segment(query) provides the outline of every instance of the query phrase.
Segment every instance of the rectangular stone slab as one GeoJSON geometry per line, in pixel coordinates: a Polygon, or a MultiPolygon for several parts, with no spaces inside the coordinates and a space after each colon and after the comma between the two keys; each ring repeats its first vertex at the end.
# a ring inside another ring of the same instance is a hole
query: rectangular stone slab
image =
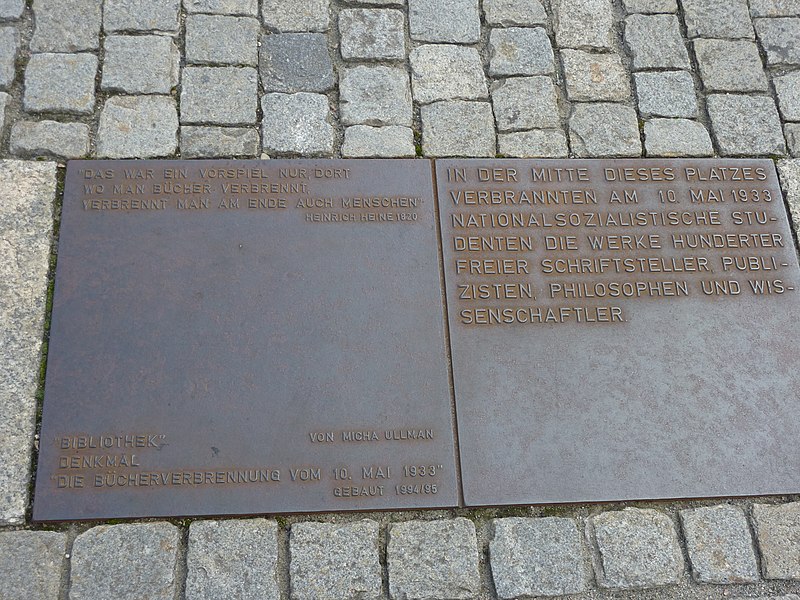
{"type": "Polygon", "coordinates": [[[464,500],[468,506],[797,493],[800,486],[798,395],[800,391],[798,263],[773,163],[765,160],[437,160],[436,165],[464,500]]]}
{"type": "Polygon", "coordinates": [[[37,521],[457,506],[458,490],[431,165],[428,161],[380,161],[272,160],[266,161],[86,161],[69,163],[65,186],[34,510],[37,521]]]}

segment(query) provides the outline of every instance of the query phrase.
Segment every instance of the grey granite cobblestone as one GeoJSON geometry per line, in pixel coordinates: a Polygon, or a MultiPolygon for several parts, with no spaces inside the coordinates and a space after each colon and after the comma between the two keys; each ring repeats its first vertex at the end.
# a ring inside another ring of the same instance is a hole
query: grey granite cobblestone
{"type": "Polygon", "coordinates": [[[7,90],[12,84],[15,78],[15,64],[19,42],[19,37],[16,28],[10,26],[0,27],[0,90],[7,90]]]}
{"type": "MultiPolygon", "coordinates": [[[[390,525],[387,555],[390,597],[395,600],[417,600],[439,598],[458,600],[476,597],[480,587],[477,540],[474,523],[464,518],[427,521],[410,521],[390,525]]],[[[434,109],[435,105],[426,108],[434,109]]]]}
{"type": "Polygon", "coordinates": [[[70,600],[81,600],[105,598],[119,600],[174,600],[178,584],[176,573],[180,532],[178,528],[164,521],[138,524],[104,525],[93,527],[76,538],[72,551],[70,579],[70,600]]]}
{"type": "Polygon", "coordinates": [[[566,158],[568,154],[567,139],[562,130],[535,130],[505,133],[498,133],[498,153],[504,156],[524,158],[528,157],[535,158],[566,158]]]}
{"type": "Polygon", "coordinates": [[[245,520],[195,521],[189,528],[185,600],[210,600],[222,598],[235,598],[239,600],[279,600],[280,594],[277,571],[278,557],[278,525],[273,521],[262,519],[249,519],[245,520]]]}
{"type": "Polygon", "coordinates": [[[265,25],[269,28],[281,32],[326,32],[330,27],[330,0],[260,0],[262,7],[262,18],[265,25]]]}
{"type": "Polygon", "coordinates": [[[791,156],[796,157],[800,157],[800,123],[786,123],[784,128],[788,151],[791,156]]]}
{"type": "Polygon", "coordinates": [[[5,124],[5,116],[6,108],[10,99],[10,95],[4,92],[0,92],[0,136],[2,136],[5,124]]]}
{"type": "Polygon", "coordinates": [[[61,581],[61,575],[67,543],[67,537],[64,533],[44,531],[8,531],[0,533],[0,597],[4,600],[25,600],[58,598],[61,581]]]}
{"type": "Polygon", "coordinates": [[[422,133],[422,147],[424,155],[433,157],[456,156],[490,157],[495,155],[496,149],[494,122],[491,106],[488,102],[477,102],[457,100],[432,103],[421,107],[422,133]]]}
{"type": "Polygon", "coordinates": [[[23,13],[25,6],[24,0],[0,0],[0,19],[5,20],[16,20],[20,19],[23,13]]]}
{"type": "Polygon", "coordinates": [[[724,156],[743,156],[784,155],[786,149],[779,116],[773,98],[766,97],[731,94],[714,94],[707,97],[707,106],[714,134],[718,142],[720,154],[724,156]]]}
{"type": "MultiPolygon", "coordinates": [[[[757,540],[761,554],[764,577],[768,579],[789,579],[800,580],[800,501],[779,505],[754,504],[753,515],[757,540]]],[[[796,225],[799,221],[800,209],[800,164],[796,160],[779,163],[781,174],[789,195],[788,199],[796,225]]]]}
{"type": "Polygon", "coordinates": [[[592,531],[600,556],[600,571],[596,574],[601,587],[616,589],[638,589],[677,584],[684,574],[684,562],[676,531],[670,518],[656,510],[628,508],[621,511],[603,513],[590,519],[592,531]]]}
{"type": "Polygon", "coordinates": [[[749,0],[750,13],[754,17],[770,17],[793,16],[800,16],[800,5],[794,0],[749,0]]]}
{"type": "Polygon", "coordinates": [[[701,583],[727,584],[734,583],[748,583],[758,581],[759,576],[750,529],[742,508],[726,505],[713,506],[679,511],[685,536],[692,573],[695,580],[701,583]]]}
{"type": "Polygon", "coordinates": [[[273,152],[284,154],[331,156],[334,150],[334,130],[329,121],[330,112],[327,97],[321,94],[301,92],[293,94],[269,93],[264,96],[261,103],[264,116],[262,124],[262,140],[264,151],[268,153],[273,152]]]}
{"type": "Polygon", "coordinates": [[[72,0],[68,2],[61,0],[33,0],[33,10],[35,21],[35,29],[30,44],[31,52],[61,52],[66,53],[98,49],[102,18],[102,0],[72,0]]]}
{"type": "Polygon", "coordinates": [[[113,96],[106,101],[100,115],[97,137],[97,156],[105,158],[153,158],[173,155],[177,148],[178,115],[175,101],[169,96],[113,96]]]}
{"type": "Polygon", "coordinates": [[[54,202],[56,193],[56,165],[52,162],[1,160],[0,165],[0,289],[0,415],[0,465],[0,524],[22,524],[27,506],[32,446],[35,427],[36,397],[45,309],[54,202]]]}
{"type": "Polygon", "coordinates": [[[103,11],[103,29],[106,33],[122,31],[146,31],[177,32],[179,27],[179,18],[180,0],[104,0],[103,11]]]}
{"type": "Polygon", "coordinates": [[[377,158],[400,157],[414,157],[416,152],[414,145],[413,131],[410,127],[396,126],[375,127],[364,125],[354,125],[345,129],[341,156],[351,158],[377,158]]]}
{"type": "Polygon", "coordinates": [[[648,157],[711,157],[714,151],[712,142],[708,132],[703,124],[692,120],[659,118],[646,121],[644,125],[645,149],[648,157]]]}
{"type": "Polygon", "coordinates": [[[800,121],[800,71],[796,71],[774,77],[773,82],[776,92],[780,111],[784,119],[788,121],[800,121]]]}
{"type": "Polygon", "coordinates": [[[768,91],[768,83],[763,68],[759,51],[755,43],[748,41],[734,41],[710,39],[699,39],[694,41],[694,49],[704,87],[709,92],[718,92],[723,91],[734,92],[768,91]]]}
{"type": "Polygon", "coordinates": [[[661,13],[677,13],[677,0],[622,0],[625,9],[627,13],[657,14],[661,13]]]}
{"type": "Polygon", "coordinates": [[[595,54],[582,51],[565,49],[560,52],[565,75],[565,85],[569,99],[575,101],[623,101],[628,99],[631,93],[630,78],[619,56],[615,54],[595,54]]]}
{"type": "Polygon", "coordinates": [[[59,112],[81,114],[91,114],[95,106],[95,79],[98,67],[98,58],[92,54],[62,54],[44,53],[32,55],[25,72],[25,90],[23,98],[24,110],[31,112],[59,112]]]}
{"type": "Polygon", "coordinates": [[[412,39],[424,42],[457,43],[468,44],[478,42],[480,37],[480,23],[479,0],[407,0],[410,35],[412,39]]]}
{"type": "Polygon", "coordinates": [[[402,11],[393,9],[348,9],[340,11],[338,22],[341,39],[340,44],[343,59],[395,60],[401,60],[405,58],[405,17],[402,11]]]}
{"type": "Polygon", "coordinates": [[[553,73],[555,68],[553,51],[546,31],[542,27],[529,28],[510,27],[492,29],[489,39],[489,75],[494,76],[525,75],[543,75],[553,73]]]}
{"type": "Polygon", "coordinates": [[[182,126],[180,132],[180,141],[181,157],[186,158],[215,157],[256,157],[258,154],[260,138],[257,130],[252,128],[204,126],[182,126]]]}
{"type": "Polygon", "coordinates": [[[563,48],[588,48],[605,49],[613,47],[614,32],[613,27],[614,20],[612,6],[610,0],[551,0],[551,4],[554,14],[556,43],[563,48]]]}
{"type": "Polygon", "coordinates": [[[575,105],[569,121],[569,134],[572,150],[578,157],[640,157],[642,150],[636,111],[632,108],[621,104],[611,103],[583,103],[575,105]]]}
{"type": "Polygon", "coordinates": [[[101,89],[132,94],[168,94],[178,83],[178,68],[180,60],[180,54],[172,38],[160,35],[141,35],[135,36],[109,35],[104,40],[105,56],[102,72],[101,89]]]}
{"type": "Polygon", "coordinates": [[[258,49],[257,45],[260,29],[260,25],[257,19],[249,17],[198,14],[186,16],[185,50],[186,62],[192,64],[208,64],[258,66],[258,49]]]}
{"type": "Polygon", "coordinates": [[[232,15],[257,16],[259,0],[183,0],[183,6],[188,14],[197,13],[215,14],[232,15]]]}
{"type": "MultiPolygon", "coordinates": [[[[797,523],[797,503],[793,503],[789,509],[782,510],[778,507],[768,507],[768,511],[753,509],[753,520],[756,531],[756,537],[762,560],[762,574],[767,577],[777,574],[793,574],[794,567],[792,561],[797,562],[797,552],[790,552],[787,557],[785,550],[787,542],[791,543],[791,539],[796,539],[797,523]],[[789,519],[785,525],[781,521],[785,510],[789,519]],[[791,537],[781,533],[784,528],[790,533],[791,537]],[[785,569],[788,559],[789,568],[785,569]],[[764,556],[769,553],[769,560],[764,556]]],[[[777,162],[777,168],[782,188],[789,208],[790,216],[795,231],[800,230],[800,159],[786,159],[777,162]]]]}
{"type": "Polygon", "coordinates": [[[377,600],[381,597],[382,581],[382,570],[379,560],[379,528],[377,522],[365,519],[354,523],[344,524],[305,522],[292,525],[290,535],[290,592],[292,600],[377,600]]]}
{"type": "Polygon", "coordinates": [[[89,127],[82,123],[64,123],[47,120],[40,121],[17,121],[11,129],[10,142],[10,152],[16,156],[25,157],[54,156],[69,159],[85,157],[90,152],[90,134],[89,127]]]}
{"type": "Polygon", "coordinates": [[[328,50],[326,36],[316,33],[293,33],[262,36],[259,67],[265,91],[282,92],[296,92],[300,91],[323,92],[334,88],[335,82],[332,62],[328,50]]]}
{"type": "Polygon", "coordinates": [[[503,600],[520,597],[541,596],[557,596],[580,593],[586,590],[589,584],[588,555],[583,545],[580,532],[574,520],[563,518],[505,518],[494,520],[494,536],[489,546],[492,573],[498,597],[503,600]]]}
{"type": "Polygon", "coordinates": [[[678,19],[675,15],[664,14],[650,15],[633,14],[626,18],[624,28],[624,39],[631,55],[634,70],[659,69],[690,69],[689,56],[680,31],[678,19]]]}
{"type": "Polygon", "coordinates": [[[682,4],[687,33],[690,38],[700,37],[729,39],[746,38],[752,39],[754,35],[747,0],[682,0],[682,4]]]}
{"type": "Polygon", "coordinates": [[[476,49],[452,45],[422,45],[410,53],[411,77],[414,100],[421,104],[450,99],[480,99],[488,97],[488,90],[480,56],[476,49]]]}
{"type": "Polygon", "coordinates": [[[412,117],[412,101],[408,72],[401,67],[371,66],[357,66],[343,69],[339,85],[340,93],[340,110],[342,123],[349,125],[359,124],[376,126],[385,125],[411,125],[412,117]]]}
{"type": "Polygon", "coordinates": [[[181,123],[203,123],[225,125],[256,124],[257,106],[258,82],[256,69],[248,67],[184,67],[182,74],[181,107],[181,123]]]}
{"type": "Polygon", "coordinates": [[[800,18],[793,18],[787,17],[783,18],[757,19],[754,21],[758,37],[766,53],[768,65],[789,66],[800,66],[800,36],[798,32],[800,28],[800,18]]]}
{"type": "Polygon", "coordinates": [[[699,113],[693,78],[689,72],[683,71],[671,71],[667,72],[641,72],[633,74],[634,79],[640,115],[645,118],[652,117],[695,118],[699,113]]]}
{"type": "Polygon", "coordinates": [[[503,132],[536,129],[556,128],[560,126],[560,117],[556,89],[550,77],[541,77],[525,77],[504,79],[493,84],[491,92],[492,102],[498,131],[503,132]]]}
{"type": "Polygon", "coordinates": [[[548,21],[548,16],[540,0],[483,0],[482,7],[484,11],[486,21],[489,25],[502,26],[525,26],[546,25],[548,21]]]}

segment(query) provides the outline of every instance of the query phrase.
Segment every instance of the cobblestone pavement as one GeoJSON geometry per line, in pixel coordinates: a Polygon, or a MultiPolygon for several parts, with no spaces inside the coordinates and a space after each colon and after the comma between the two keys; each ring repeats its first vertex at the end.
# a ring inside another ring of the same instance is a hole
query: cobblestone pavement
{"type": "Polygon", "coordinates": [[[0,0],[0,583],[0,598],[144,599],[159,598],[433,599],[547,597],[566,595],[581,599],[800,598],[800,496],[691,501],[239,519],[35,526],[28,521],[42,354],[64,159],[86,157],[402,157],[425,156],[615,157],[750,156],[775,158],[796,229],[800,222],[800,158],[800,110],[800,0],[260,0],[19,0],[0,0]]]}

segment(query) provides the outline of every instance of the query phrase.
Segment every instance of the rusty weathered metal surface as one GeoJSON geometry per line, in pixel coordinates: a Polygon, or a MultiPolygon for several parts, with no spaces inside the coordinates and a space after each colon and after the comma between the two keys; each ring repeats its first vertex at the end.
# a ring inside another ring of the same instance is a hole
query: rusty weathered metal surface
{"type": "Polygon", "coordinates": [[[66,178],[34,510],[36,521],[454,506],[458,498],[431,167],[429,161],[269,161],[71,161],[66,178]]]}
{"type": "Polygon", "coordinates": [[[799,410],[800,390],[798,263],[772,161],[762,160],[439,160],[436,164],[464,498],[467,505],[516,504],[796,493],[800,490],[799,410]]]}

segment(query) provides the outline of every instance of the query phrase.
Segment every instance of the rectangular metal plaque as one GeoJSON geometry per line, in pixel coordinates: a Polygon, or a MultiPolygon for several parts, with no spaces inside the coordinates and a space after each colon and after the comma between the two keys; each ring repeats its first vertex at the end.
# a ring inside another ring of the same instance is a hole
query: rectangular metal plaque
{"type": "Polygon", "coordinates": [[[457,506],[458,489],[431,164],[427,161],[380,161],[272,160],[268,161],[86,161],[69,163],[65,188],[34,509],[35,521],[124,517],[208,515],[457,506]]]}
{"type": "Polygon", "coordinates": [[[436,166],[464,499],[467,505],[513,504],[796,493],[800,487],[800,466],[798,402],[800,393],[798,263],[773,163],[767,160],[438,160],[436,166]]]}

